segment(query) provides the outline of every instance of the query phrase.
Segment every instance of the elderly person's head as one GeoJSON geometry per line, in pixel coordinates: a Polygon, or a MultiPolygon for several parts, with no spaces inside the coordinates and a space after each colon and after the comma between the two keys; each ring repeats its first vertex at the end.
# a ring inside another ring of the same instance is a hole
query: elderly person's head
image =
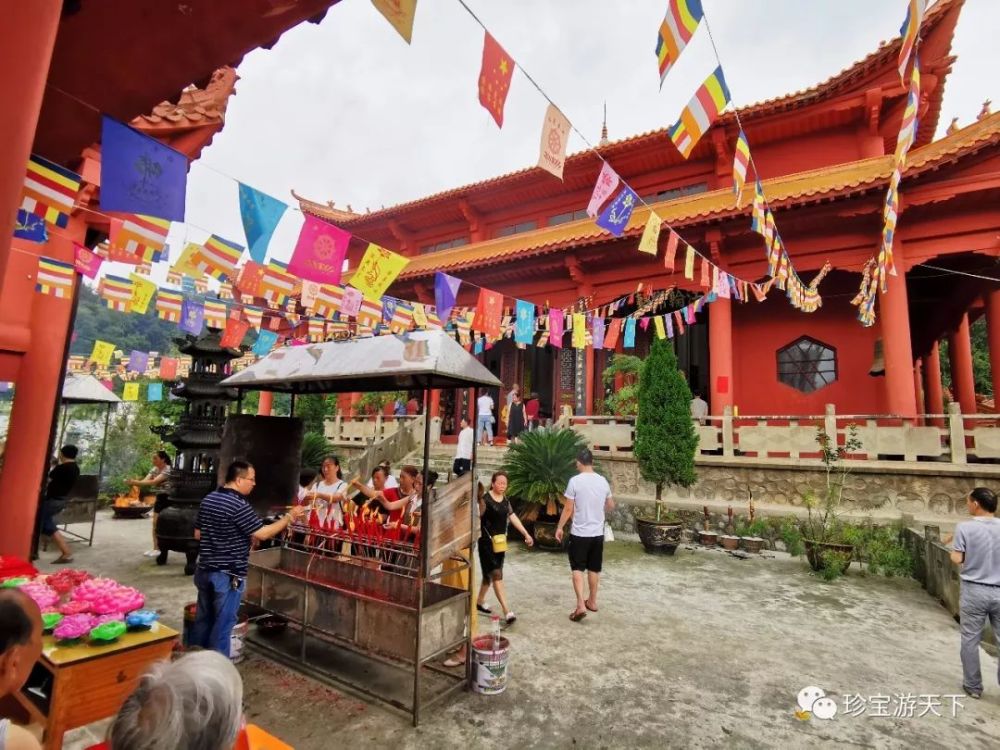
{"type": "Polygon", "coordinates": [[[240,675],[228,659],[215,651],[201,651],[187,654],[175,661],[158,663],[141,679],[138,687],[122,706],[109,731],[109,743],[114,750],[215,750],[232,748],[241,725],[243,689],[240,675]]]}
{"type": "Polygon", "coordinates": [[[40,654],[42,646],[42,623],[40,611],[35,601],[17,589],[0,589],[0,697],[19,690],[23,686],[40,654]]]}

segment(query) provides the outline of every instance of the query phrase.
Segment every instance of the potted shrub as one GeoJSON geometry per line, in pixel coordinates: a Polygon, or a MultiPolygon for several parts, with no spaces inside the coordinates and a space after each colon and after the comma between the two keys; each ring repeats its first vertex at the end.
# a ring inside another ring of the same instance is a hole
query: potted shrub
{"type": "Polygon", "coordinates": [[[747,520],[737,524],[736,534],[739,539],[740,546],[749,553],[759,553],[763,550],[765,542],[764,536],[768,533],[768,525],[765,520],[756,518],[755,508],[751,491],[748,485],[748,513],[747,520]]]}
{"type": "Polygon", "coordinates": [[[555,532],[567,484],[576,471],[575,463],[578,452],[587,446],[584,438],[571,428],[557,429],[540,429],[522,433],[518,442],[508,446],[502,470],[508,474],[508,494],[512,497],[518,497],[529,507],[521,517],[523,521],[534,522],[534,537],[539,547],[547,549],[560,549],[561,545],[555,540],[555,532]]]}
{"type": "Polygon", "coordinates": [[[811,567],[829,581],[846,573],[854,555],[854,547],[845,535],[845,527],[838,517],[844,486],[850,471],[844,458],[861,447],[861,442],[857,435],[857,428],[853,424],[848,427],[848,434],[843,446],[836,445],[836,439],[830,437],[821,426],[817,431],[817,438],[825,471],[825,484],[819,493],[809,492],[803,497],[807,512],[807,518],[804,524],[804,545],[807,558],[811,567]]]}
{"type": "Polygon", "coordinates": [[[692,486],[696,479],[694,459],[698,441],[690,411],[691,393],[687,383],[677,366],[677,362],[672,346],[657,338],[653,342],[649,356],[644,360],[640,374],[634,452],[642,477],[655,485],[656,497],[655,514],[652,519],[636,518],[636,529],[646,551],[673,554],[680,541],[682,526],[675,518],[664,517],[662,494],[664,485],[692,486]]]}
{"type": "Polygon", "coordinates": [[[728,520],[726,528],[726,534],[719,536],[719,543],[728,551],[733,551],[739,548],[740,537],[734,533],[733,517],[734,517],[732,506],[727,506],[727,512],[728,520]]]}

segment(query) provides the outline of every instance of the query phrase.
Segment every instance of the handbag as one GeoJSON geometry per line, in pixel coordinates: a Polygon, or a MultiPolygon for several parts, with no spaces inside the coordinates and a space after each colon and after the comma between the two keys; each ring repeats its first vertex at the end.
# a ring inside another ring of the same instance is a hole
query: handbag
{"type": "Polygon", "coordinates": [[[491,536],[492,549],[494,553],[504,553],[507,549],[507,537],[506,532],[502,534],[496,534],[491,536]]]}

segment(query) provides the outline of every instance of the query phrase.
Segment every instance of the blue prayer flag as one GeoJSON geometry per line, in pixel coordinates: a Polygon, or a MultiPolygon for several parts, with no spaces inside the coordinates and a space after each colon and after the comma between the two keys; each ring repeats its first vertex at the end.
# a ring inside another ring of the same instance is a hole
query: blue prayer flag
{"type": "Polygon", "coordinates": [[[204,322],[204,307],[202,303],[192,300],[184,299],[181,312],[181,319],[178,326],[180,330],[196,336],[201,334],[204,322]]]}
{"type": "Polygon", "coordinates": [[[163,387],[161,382],[152,382],[148,384],[147,393],[147,401],[152,402],[162,400],[163,387]]]}
{"type": "Polygon", "coordinates": [[[521,300],[516,300],[516,318],[514,336],[515,342],[523,344],[532,344],[535,330],[535,307],[533,303],[521,300]]]}
{"type": "Polygon", "coordinates": [[[102,122],[100,206],[102,210],[141,214],[176,221],[183,221],[185,217],[185,200],[188,160],[185,155],[105,115],[102,122]]]}
{"type": "Polygon", "coordinates": [[[15,223],[13,236],[22,239],[37,243],[44,243],[48,241],[48,236],[44,218],[38,216],[23,209],[18,209],[15,223]]]}
{"type": "Polygon", "coordinates": [[[630,317],[625,320],[625,330],[623,344],[623,348],[634,348],[635,344],[636,324],[635,318],[630,317]]]}
{"type": "Polygon", "coordinates": [[[398,302],[398,299],[388,296],[384,296],[381,298],[382,304],[382,322],[386,324],[390,324],[392,319],[395,314],[398,302]]]}
{"type": "Polygon", "coordinates": [[[597,351],[604,348],[605,332],[605,320],[601,317],[595,317],[592,321],[592,335],[593,341],[592,345],[594,350],[597,351]]]}
{"type": "Polygon", "coordinates": [[[239,198],[242,221],[246,236],[251,257],[255,261],[264,264],[268,245],[276,227],[287,208],[285,203],[242,183],[239,183],[239,198]]]}
{"type": "Polygon", "coordinates": [[[606,208],[601,212],[596,221],[597,225],[611,232],[614,236],[619,237],[623,234],[633,211],[638,201],[638,196],[632,189],[626,186],[606,208]]]}
{"type": "Polygon", "coordinates": [[[272,349],[277,340],[278,336],[276,332],[264,329],[260,331],[252,352],[258,356],[264,356],[272,349]]]}
{"type": "Polygon", "coordinates": [[[451,311],[455,304],[458,292],[462,282],[457,278],[441,272],[436,272],[435,277],[435,302],[437,313],[442,324],[446,324],[450,316],[451,311]]]}
{"type": "Polygon", "coordinates": [[[477,336],[475,340],[474,347],[474,354],[478,355],[484,352],[484,338],[477,336]]]}

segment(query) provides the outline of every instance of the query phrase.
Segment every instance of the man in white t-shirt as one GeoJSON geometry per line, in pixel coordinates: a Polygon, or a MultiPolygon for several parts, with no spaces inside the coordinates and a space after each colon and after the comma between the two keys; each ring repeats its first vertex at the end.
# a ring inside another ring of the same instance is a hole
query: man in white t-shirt
{"type": "Polygon", "coordinates": [[[492,397],[488,393],[484,393],[478,398],[477,405],[478,414],[477,418],[476,439],[481,444],[486,444],[483,440],[484,432],[487,437],[489,445],[493,445],[493,414],[494,402],[492,397]]]}
{"type": "Polygon", "coordinates": [[[474,433],[466,418],[462,418],[461,423],[461,430],[459,434],[453,465],[453,472],[456,477],[460,477],[470,470],[474,445],[474,433]]]}
{"type": "Polygon", "coordinates": [[[576,462],[578,474],[571,478],[564,493],[565,503],[555,534],[557,541],[562,542],[566,523],[572,518],[568,552],[576,601],[576,607],[570,616],[571,621],[578,622],[584,618],[588,611],[597,612],[597,596],[600,574],[602,569],[605,515],[614,508],[610,485],[604,477],[594,471],[592,453],[588,448],[579,452],[576,462]],[[584,575],[586,571],[590,597],[584,599],[584,575]]]}

